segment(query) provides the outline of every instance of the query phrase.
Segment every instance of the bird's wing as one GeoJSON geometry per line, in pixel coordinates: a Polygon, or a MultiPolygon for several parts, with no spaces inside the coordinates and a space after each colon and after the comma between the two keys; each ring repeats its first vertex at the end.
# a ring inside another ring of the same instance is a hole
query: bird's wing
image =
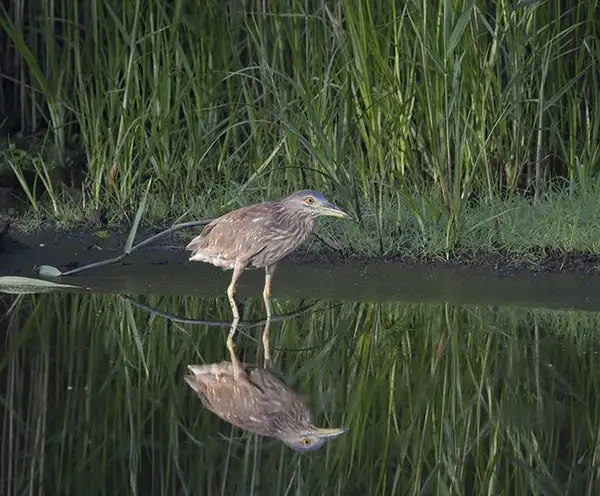
{"type": "Polygon", "coordinates": [[[219,219],[215,219],[205,226],[200,234],[192,239],[188,244],[185,249],[188,251],[195,251],[197,247],[203,243],[205,238],[210,234],[219,219]]]}
{"type": "Polygon", "coordinates": [[[254,256],[265,248],[270,226],[278,221],[268,203],[253,205],[230,212],[206,225],[201,233],[189,242],[185,249],[192,252],[191,256],[198,252],[206,252],[220,258],[233,260],[241,256],[248,259],[254,256]]]}

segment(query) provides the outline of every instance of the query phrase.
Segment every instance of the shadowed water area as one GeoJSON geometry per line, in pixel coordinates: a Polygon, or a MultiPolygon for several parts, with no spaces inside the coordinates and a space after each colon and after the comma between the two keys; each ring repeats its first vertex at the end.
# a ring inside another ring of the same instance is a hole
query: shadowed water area
{"type": "MultiPolygon", "coordinates": [[[[183,380],[188,365],[228,361],[225,341],[232,314],[224,292],[230,275],[199,264],[193,267],[198,293],[187,295],[174,267],[152,286],[142,275],[135,279],[122,265],[59,280],[97,289],[71,293],[0,294],[4,312],[11,310],[0,322],[3,337],[0,370],[2,425],[1,467],[2,495],[42,491],[47,494],[358,494],[540,494],[597,494],[599,489],[597,455],[600,425],[597,329],[600,317],[592,311],[549,309],[574,306],[575,300],[533,299],[534,291],[515,284],[496,305],[480,283],[479,304],[466,305],[429,292],[420,303],[418,292],[405,302],[392,282],[408,273],[381,274],[379,291],[366,292],[330,275],[338,269],[306,267],[304,280],[292,265],[283,263],[274,280],[271,348],[276,367],[294,389],[307,399],[318,427],[347,427],[349,431],[312,453],[299,454],[273,438],[262,438],[232,427],[207,410],[183,380]],[[296,283],[301,288],[296,296],[290,289],[296,283]]],[[[262,271],[249,271],[240,281],[239,297],[242,325],[237,352],[246,363],[260,364],[263,303],[261,296],[262,271]]],[[[474,281],[466,278],[462,285],[451,281],[457,296],[474,281]]],[[[414,285],[422,288],[427,278],[413,271],[414,285]]],[[[365,285],[378,286],[363,266],[365,285]]],[[[433,272],[430,277],[440,281],[446,276],[433,272]]],[[[360,280],[350,270],[347,282],[360,280]]]]}

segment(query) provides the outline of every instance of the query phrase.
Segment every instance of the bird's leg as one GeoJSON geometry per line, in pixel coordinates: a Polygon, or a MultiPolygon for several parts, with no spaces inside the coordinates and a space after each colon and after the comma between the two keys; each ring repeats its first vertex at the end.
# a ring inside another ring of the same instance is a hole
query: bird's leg
{"type": "Polygon", "coordinates": [[[245,267],[244,262],[236,261],[230,283],[227,289],[227,294],[233,314],[233,319],[239,321],[239,314],[237,306],[235,301],[236,285],[239,278],[245,267]]]}
{"type": "Polygon", "coordinates": [[[242,263],[236,261],[231,281],[227,291],[227,293],[233,314],[233,319],[227,340],[227,348],[230,354],[234,375],[234,379],[238,380],[241,375],[241,371],[242,371],[240,363],[235,352],[234,339],[236,335],[236,332],[239,321],[239,312],[235,300],[236,283],[244,269],[245,265],[242,263]]]}
{"type": "Polygon", "coordinates": [[[271,287],[271,282],[275,267],[273,264],[265,268],[265,284],[263,292],[263,298],[266,310],[267,318],[266,320],[262,338],[264,351],[264,357],[265,367],[269,368],[271,359],[270,354],[269,333],[271,320],[271,307],[270,303],[271,287]]]}

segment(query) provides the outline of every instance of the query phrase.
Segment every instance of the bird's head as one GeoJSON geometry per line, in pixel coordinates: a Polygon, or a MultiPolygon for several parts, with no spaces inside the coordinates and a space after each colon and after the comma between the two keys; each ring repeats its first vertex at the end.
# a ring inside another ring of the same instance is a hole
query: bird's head
{"type": "Polygon", "coordinates": [[[280,440],[296,451],[303,452],[315,451],[321,448],[326,442],[339,436],[347,432],[347,428],[319,428],[311,425],[311,426],[294,430],[286,430],[279,436],[280,440]]]}
{"type": "Polygon", "coordinates": [[[305,190],[294,193],[283,201],[289,206],[295,209],[298,214],[308,214],[314,217],[323,216],[328,216],[344,218],[349,216],[347,213],[329,201],[321,192],[313,190],[305,190]]]}

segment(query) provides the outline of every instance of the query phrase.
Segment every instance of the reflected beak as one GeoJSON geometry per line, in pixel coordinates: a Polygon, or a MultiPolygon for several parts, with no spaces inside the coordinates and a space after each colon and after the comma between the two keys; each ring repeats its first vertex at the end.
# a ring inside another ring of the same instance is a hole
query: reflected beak
{"type": "Polygon", "coordinates": [[[347,432],[349,430],[346,428],[316,428],[316,434],[319,438],[330,439],[334,439],[347,432]]]}
{"type": "Polygon", "coordinates": [[[341,218],[346,218],[350,216],[347,213],[335,205],[330,203],[328,203],[319,207],[319,212],[323,215],[341,218]]]}

